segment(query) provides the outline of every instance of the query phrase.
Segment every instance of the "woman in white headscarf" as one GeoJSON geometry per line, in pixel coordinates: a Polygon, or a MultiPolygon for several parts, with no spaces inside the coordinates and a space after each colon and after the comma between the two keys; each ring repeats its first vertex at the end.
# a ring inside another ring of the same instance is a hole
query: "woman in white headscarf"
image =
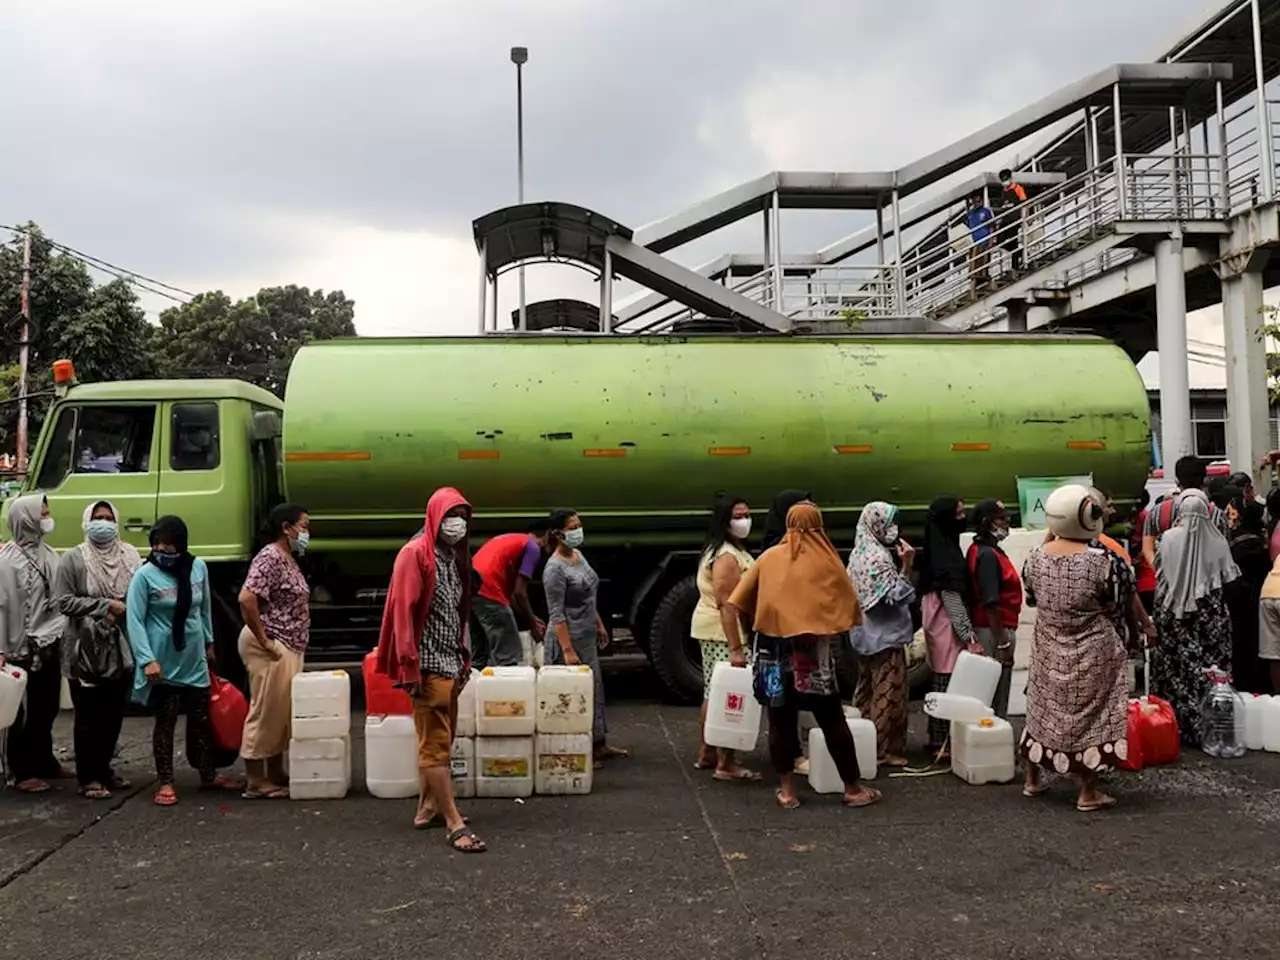
{"type": "Polygon", "coordinates": [[[1198,747],[1202,739],[1200,703],[1210,684],[1204,670],[1212,665],[1229,669],[1233,650],[1231,621],[1224,588],[1240,575],[1225,536],[1211,519],[1207,497],[1201,490],[1187,490],[1178,497],[1176,524],[1158,540],[1156,558],[1157,585],[1155,619],[1160,640],[1152,658],[1152,690],[1169,701],[1174,708],[1183,742],[1198,747]]]}
{"type": "Polygon", "coordinates": [[[55,606],[53,584],[58,556],[42,539],[54,529],[45,495],[39,492],[14,499],[10,507],[9,522],[12,539],[0,549],[0,663],[13,663],[28,671],[25,702],[8,734],[8,761],[17,791],[33,794],[49,790],[48,780],[69,777],[53,753],[52,727],[60,706],[61,678],[59,667],[59,644],[66,622],[55,606]]]}
{"type": "Polygon", "coordinates": [[[125,598],[133,574],[142,563],[138,550],[120,539],[117,511],[109,501],[98,501],[86,507],[81,521],[86,540],[65,554],[58,563],[55,585],[58,609],[67,619],[66,641],[62,653],[62,670],[71,682],[75,707],[74,737],[77,777],[81,794],[90,799],[109,799],[113,789],[127,789],[129,784],[110,768],[131,687],[134,667],[130,644],[124,631],[125,598]]]}

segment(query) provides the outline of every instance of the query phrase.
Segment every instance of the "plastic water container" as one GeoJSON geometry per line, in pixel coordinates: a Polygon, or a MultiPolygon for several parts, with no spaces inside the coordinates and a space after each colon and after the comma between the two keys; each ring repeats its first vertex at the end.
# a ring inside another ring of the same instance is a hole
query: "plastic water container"
{"type": "Polygon", "coordinates": [[[481,737],[530,737],[535,730],[536,692],[536,671],[530,666],[509,666],[505,667],[486,667],[476,679],[476,734],[481,737]]]}
{"type": "Polygon", "coordinates": [[[350,732],[350,677],[343,669],[322,672],[300,673],[292,680],[292,735],[296,740],[345,738],[350,732]]]}
{"type": "Polygon", "coordinates": [[[362,677],[365,694],[365,710],[367,715],[402,715],[407,716],[412,714],[412,703],[407,693],[402,689],[396,687],[388,675],[376,671],[376,650],[366,655],[362,663],[362,677]]]}
{"type": "Polygon", "coordinates": [[[540,734],[535,738],[535,792],[544,795],[583,795],[591,793],[594,771],[593,738],[590,733],[540,734]]]}
{"type": "Polygon", "coordinates": [[[1207,755],[1222,759],[1239,758],[1246,753],[1245,707],[1241,697],[1230,684],[1230,675],[1214,665],[1205,671],[1211,685],[1201,702],[1202,749],[1207,755]]]}
{"type": "Polygon", "coordinates": [[[366,787],[375,798],[406,798],[418,795],[417,736],[412,718],[399,715],[381,715],[366,717],[365,733],[366,787]]]}
{"type": "Polygon", "coordinates": [[[529,797],[534,793],[534,742],[532,737],[482,737],[475,738],[476,797],[516,798],[529,797]]]}
{"type": "MultiPolygon", "coordinates": [[[[811,711],[799,711],[799,728],[803,742],[807,743],[807,735],[809,730],[817,727],[817,721],[811,711]]],[[[857,718],[861,717],[860,711],[856,707],[846,704],[842,706],[845,718],[857,718]]]]}
{"type": "Polygon", "coordinates": [[[925,695],[924,710],[929,716],[944,720],[966,722],[976,722],[984,718],[994,716],[994,710],[987,704],[972,697],[952,693],[948,692],[931,692],[925,695]]]}
{"type": "Polygon", "coordinates": [[[0,671],[0,730],[8,729],[15,722],[17,714],[23,702],[27,681],[27,674],[24,669],[12,664],[6,664],[0,671]]]}
{"type": "Polygon", "coordinates": [[[1280,753],[1280,696],[1266,697],[1263,712],[1263,747],[1267,752],[1280,753]]]}
{"type": "Polygon", "coordinates": [[[1244,708],[1245,724],[1244,742],[1247,749],[1255,751],[1263,750],[1265,741],[1264,729],[1266,712],[1268,708],[1267,701],[1271,699],[1267,696],[1249,693],[1242,693],[1241,697],[1244,708]]]}
{"type": "Polygon", "coordinates": [[[291,739],[289,746],[289,788],[291,800],[343,799],[350,789],[352,769],[350,735],[334,738],[291,739]]]}
{"type": "Polygon", "coordinates": [[[476,797],[475,758],[475,740],[469,737],[458,737],[453,741],[450,762],[453,790],[455,798],[466,799],[476,797]]]}
{"type": "Polygon", "coordinates": [[[473,670],[467,683],[458,697],[458,703],[457,724],[454,733],[456,737],[474,737],[476,733],[476,723],[477,703],[476,694],[480,672],[473,670]]]}
{"type": "Polygon", "coordinates": [[[988,706],[992,704],[1001,675],[1001,664],[992,658],[976,655],[966,650],[960,652],[945,693],[970,697],[988,706]]]}
{"type": "Polygon", "coordinates": [[[548,665],[538,671],[536,685],[537,698],[536,717],[536,729],[539,734],[591,734],[593,728],[594,678],[590,667],[585,665],[548,665]]]}
{"type": "Polygon", "coordinates": [[[706,722],[704,728],[704,740],[711,747],[748,751],[753,750],[759,738],[762,716],[761,706],[755,699],[752,688],[752,673],[750,668],[733,666],[726,662],[716,662],[711,681],[706,722]]]}
{"type": "Polygon", "coordinates": [[[1014,731],[1007,721],[997,717],[988,717],[975,722],[952,722],[950,731],[951,751],[951,770],[955,775],[971,784],[1004,783],[1012,781],[1016,774],[1014,731]]]}
{"type": "MultiPolygon", "coordinates": [[[[824,794],[843,792],[845,787],[834,761],[827,748],[823,731],[817,726],[809,731],[808,748],[810,765],[808,778],[810,786],[815,792],[824,794]]],[[[854,739],[855,751],[863,780],[875,779],[877,772],[877,742],[874,722],[858,717],[846,717],[846,722],[854,739]]]]}

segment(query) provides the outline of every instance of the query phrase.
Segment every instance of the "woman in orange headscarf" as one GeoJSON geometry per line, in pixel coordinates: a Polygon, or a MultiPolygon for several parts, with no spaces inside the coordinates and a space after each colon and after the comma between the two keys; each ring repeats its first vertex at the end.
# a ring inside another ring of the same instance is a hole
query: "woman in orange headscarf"
{"type": "Polygon", "coordinates": [[[813,503],[803,501],[790,508],[786,518],[786,535],[779,544],[763,553],[752,568],[745,571],[729,602],[755,629],[757,651],[753,668],[756,698],[768,708],[770,723],[769,742],[771,761],[781,781],[776,800],[785,810],[799,806],[793,767],[799,754],[798,711],[812,711],[845,785],[843,804],[860,808],[881,800],[880,792],[860,785],[860,772],[851,733],[845,721],[836,683],[835,656],[846,633],[861,620],[856,595],[839,556],[824,531],[821,513],[813,503]]]}

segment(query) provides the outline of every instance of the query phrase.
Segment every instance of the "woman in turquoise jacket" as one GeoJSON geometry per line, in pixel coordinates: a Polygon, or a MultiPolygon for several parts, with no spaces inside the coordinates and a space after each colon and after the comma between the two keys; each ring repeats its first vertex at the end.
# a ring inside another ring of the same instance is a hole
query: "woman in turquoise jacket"
{"type": "Polygon", "coordinates": [[[174,787],[173,750],[179,708],[186,712],[186,749],[190,765],[199,772],[202,788],[240,789],[242,784],[217,775],[212,758],[209,730],[209,664],[213,642],[210,587],[206,563],[188,553],[188,529],[180,517],[166,516],[158,519],[150,532],[151,555],[132,577],[126,603],[128,632],[135,659],[133,701],[150,704],[155,711],[153,750],[159,786],[153,798],[157,805],[171,806],[179,802],[174,787]]]}

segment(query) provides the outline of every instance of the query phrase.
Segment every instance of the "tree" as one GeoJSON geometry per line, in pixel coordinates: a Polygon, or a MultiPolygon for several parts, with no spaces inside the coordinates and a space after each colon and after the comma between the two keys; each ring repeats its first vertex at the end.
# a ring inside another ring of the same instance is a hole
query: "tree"
{"type": "Polygon", "coordinates": [[[325,292],[292,285],[262,289],[255,297],[233,302],[222,290],[203,294],[186,304],[163,311],[160,318],[161,330],[157,360],[160,375],[170,377],[232,377],[247,380],[282,396],[288,369],[297,350],[306,342],[355,335],[354,303],[340,291],[325,292]]]}

